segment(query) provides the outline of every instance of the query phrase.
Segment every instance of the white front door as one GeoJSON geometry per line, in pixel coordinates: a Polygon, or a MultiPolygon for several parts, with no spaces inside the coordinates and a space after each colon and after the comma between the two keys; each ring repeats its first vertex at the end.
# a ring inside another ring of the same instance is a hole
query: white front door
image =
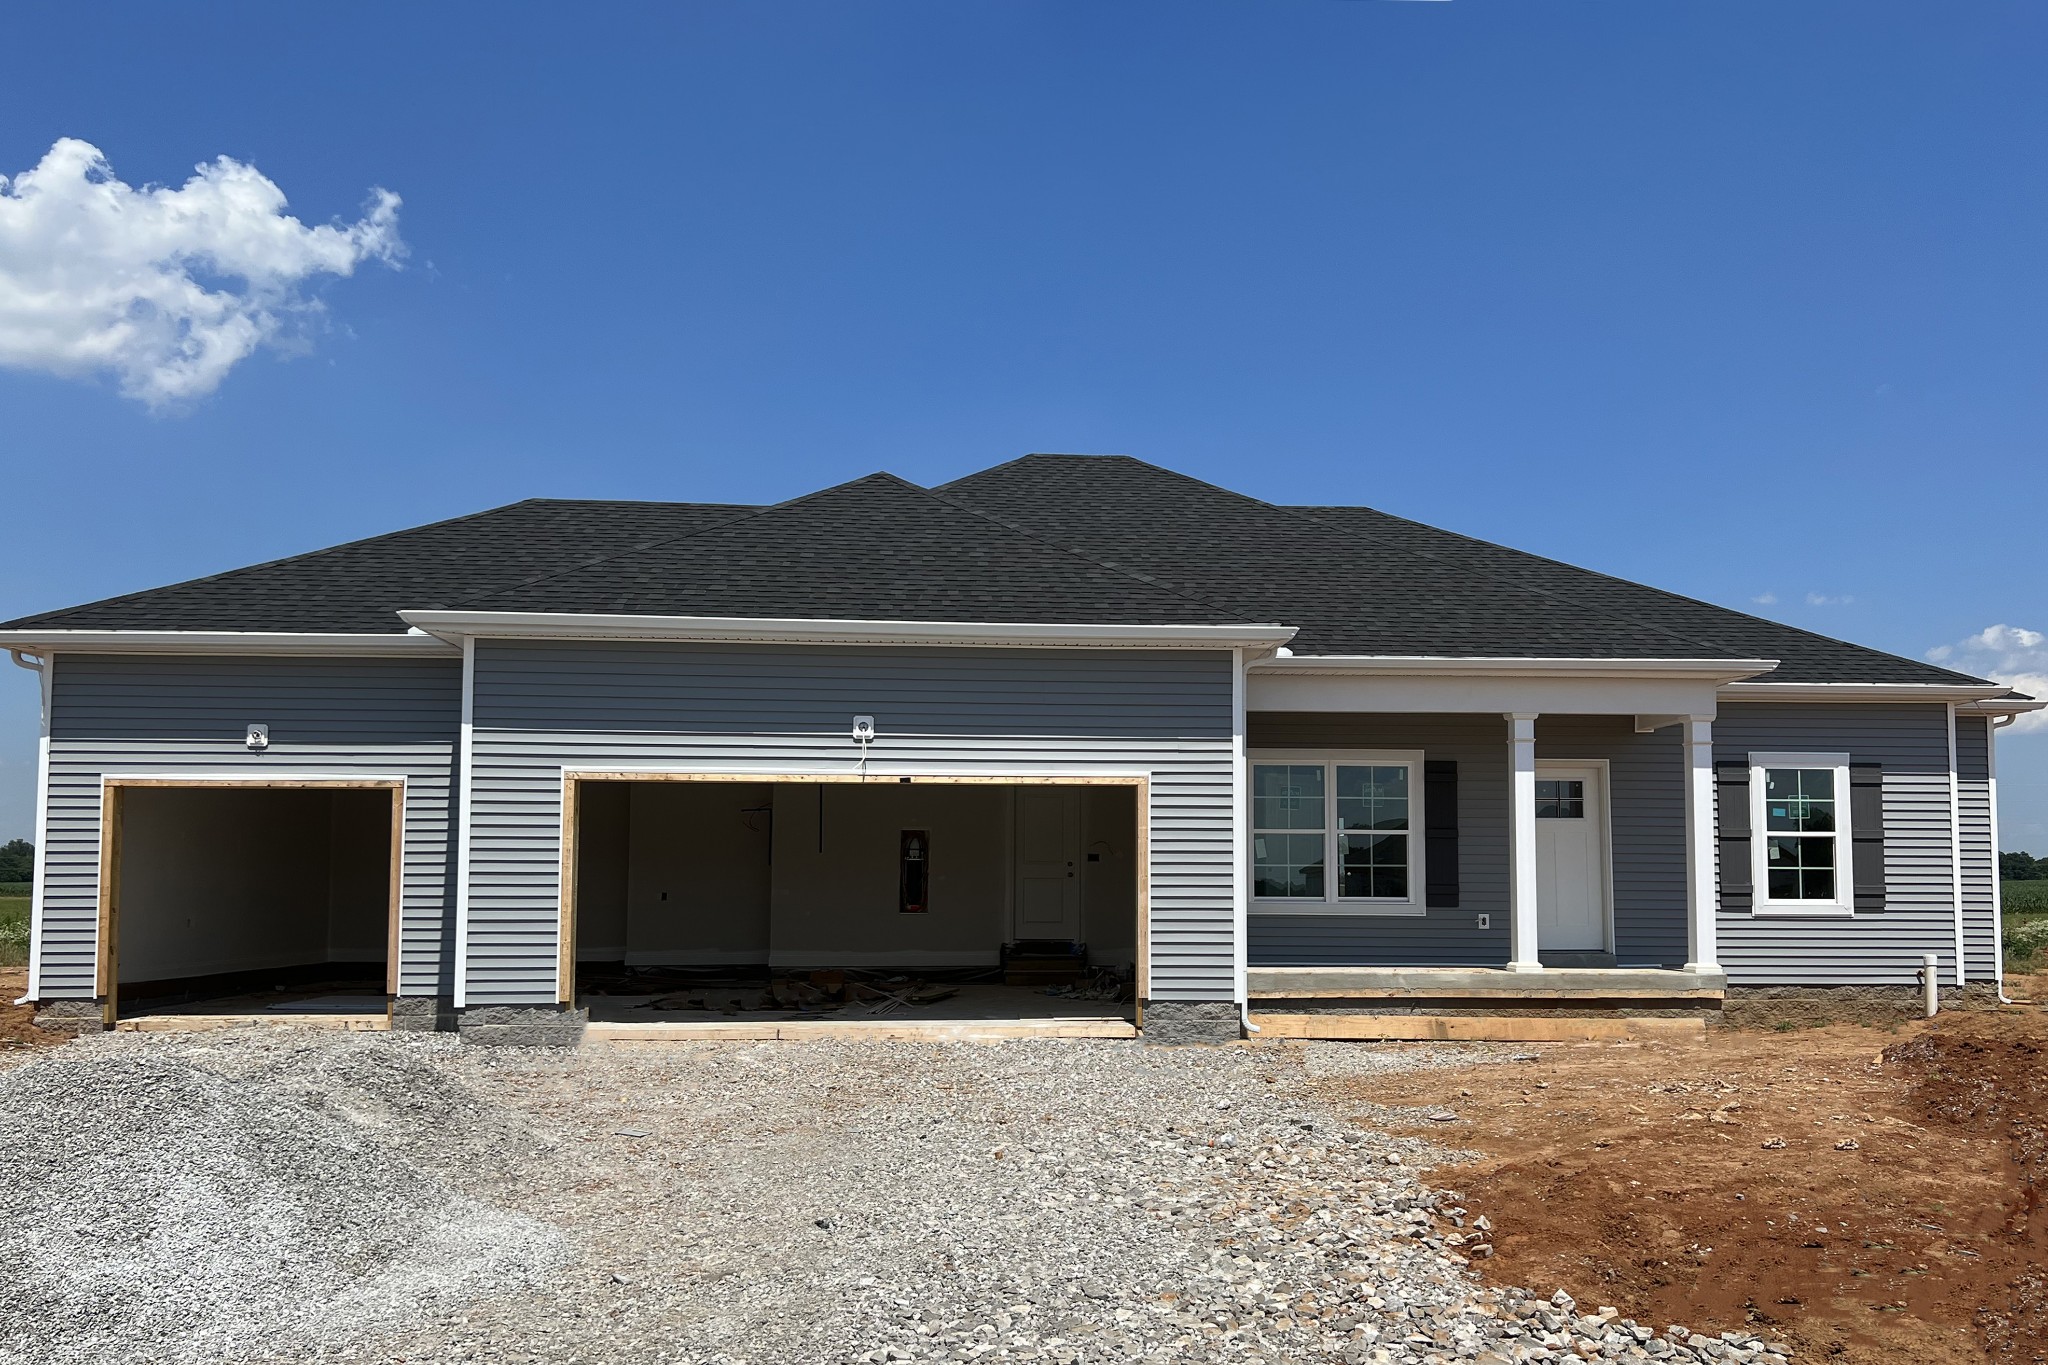
{"type": "Polygon", "coordinates": [[[1594,765],[1538,764],[1536,775],[1536,846],[1538,866],[1539,949],[1549,951],[1604,951],[1608,949],[1608,900],[1607,799],[1604,768],[1594,765]]]}
{"type": "Polygon", "coordinates": [[[1022,786],[1015,789],[1015,935],[1017,939],[1077,940],[1080,936],[1080,793],[1069,786],[1022,786]]]}

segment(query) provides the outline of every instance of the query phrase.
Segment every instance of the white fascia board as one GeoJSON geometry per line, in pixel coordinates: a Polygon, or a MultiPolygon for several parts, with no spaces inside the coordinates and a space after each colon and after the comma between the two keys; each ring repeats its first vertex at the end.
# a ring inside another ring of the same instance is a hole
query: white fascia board
{"type": "Polygon", "coordinates": [[[1775,659],[1681,658],[1658,659],[1638,658],[1288,655],[1259,661],[1250,666],[1254,672],[1302,675],[1350,676],[1359,674],[1509,678],[1658,679],[1728,682],[1753,677],[1778,666],[1775,659]]]}
{"type": "Polygon", "coordinates": [[[416,610],[398,613],[409,625],[453,643],[466,637],[508,639],[671,640],[692,642],[1135,648],[1273,649],[1294,636],[1297,628],[1279,624],[1096,624],[909,621],[416,610]]]}
{"type": "Polygon", "coordinates": [[[32,653],[165,654],[204,655],[235,654],[380,656],[456,655],[460,648],[424,633],[350,633],[112,630],[37,630],[0,632],[0,648],[19,649],[32,653]]]}
{"type": "Polygon", "coordinates": [[[1923,703],[1972,702],[1999,709],[2034,710],[2047,703],[2002,697],[2012,689],[2002,684],[1787,683],[1735,682],[1720,687],[1721,698],[1731,701],[1861,702],[1919,702],[1923,703]]]}

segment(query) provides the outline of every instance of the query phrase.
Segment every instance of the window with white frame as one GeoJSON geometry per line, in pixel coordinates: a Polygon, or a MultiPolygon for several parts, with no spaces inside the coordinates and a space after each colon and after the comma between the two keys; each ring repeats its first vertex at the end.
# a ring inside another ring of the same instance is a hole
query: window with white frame
{"type": "Polygon", "coordinates": [[[1251,895],[1263,909],[1282,912],[1422,913],[1420,755],[1254,755],[1251,767],[1251,895]]]}
{"type": "Polygon", "coordinates": [[[1755,906],[1758,910],[1852,912],[1854,907],[1849,820],[1850,803],[1848,757],[1844,754],[1751,754],[1751,842],[1755,906]]]}

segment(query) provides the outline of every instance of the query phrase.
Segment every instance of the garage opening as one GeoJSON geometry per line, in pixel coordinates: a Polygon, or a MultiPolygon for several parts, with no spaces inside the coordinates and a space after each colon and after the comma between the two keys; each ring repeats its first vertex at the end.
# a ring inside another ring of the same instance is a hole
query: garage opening
{"type": "Polygon", "coordinates": [[[232,1015],[295,1018],[386,1015],[391,985],[402,793],[397,783],[260,785],[251,783],[185,784],[110,784],[103,875],[111,893],[103,900],[101,984],[111,1016],[232,1015]]]}
{"type": "Polygon", "coordinates": [[[1143,845],[1140,780],[1013,782],[878,778],[863,782],[611,775],[571,779],[568,938],[575,1003],[590,1009],[592,1025],[693,1025],[728,1036],[928,1024],[1015,1024],[1019,1031],[1124,1037],[1132,1030],[1142,971],[1143,845]]]}

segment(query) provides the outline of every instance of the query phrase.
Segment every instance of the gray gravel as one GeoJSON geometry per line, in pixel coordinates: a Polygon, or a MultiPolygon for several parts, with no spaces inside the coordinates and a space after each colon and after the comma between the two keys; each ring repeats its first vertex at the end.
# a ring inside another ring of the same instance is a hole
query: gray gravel
{"type": "Polygon", "coordinates": [[[1481,1285],[1469,1266],[1490,1254],[1490,1223],[1412,1172],[1435,1148],[1346,1125],[1327,1079],[1512,1056],[1507,1049],[1333,1045],[1166,1050],[1113,1042],[632,1045],[564,1053],[462,1049],[448,1038],[267,1029],[208,1035],[117,1035],[83,1040],[0,1077],[0,1143],[15,1154],[17,1177],[0,1195],[0,1231],[18,1252],[0,1271],[0,1358],[69,1361],[521,1361],[778,1365],[878,1361],[1539,1361],[1590,1358],[1779,1362],[1777,1343],[1652,1331],[1607,1310],[1481,1285]]]}

